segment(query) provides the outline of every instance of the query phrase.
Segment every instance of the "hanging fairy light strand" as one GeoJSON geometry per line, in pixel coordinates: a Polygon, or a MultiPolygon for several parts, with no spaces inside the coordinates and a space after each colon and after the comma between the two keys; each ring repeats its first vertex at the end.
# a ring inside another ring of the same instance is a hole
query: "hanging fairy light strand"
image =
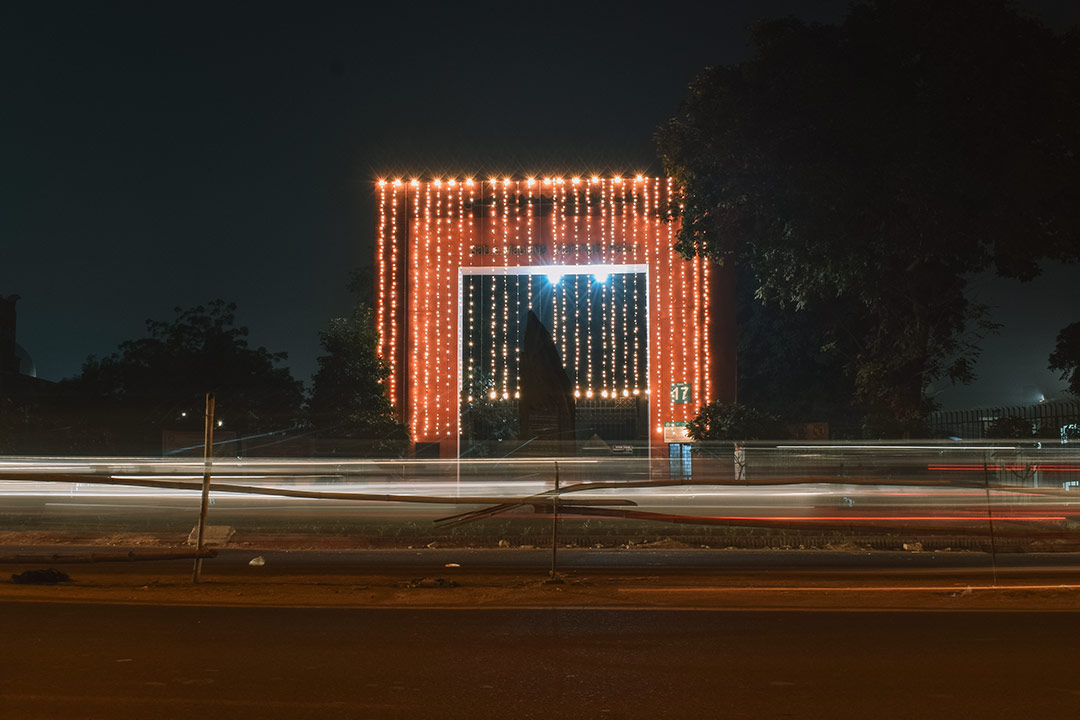
{"type": "Polygon", "coordinates": [[[397,406],[398,402],[397,389],[397,329],[398,325],[397,316],[397,271],[398,259],[397,255],[398,239],[397,207],[398,203],[397,190],[400,185],[400,180],[395,180],[392,185],[393,189],[391,208],[391,252],[389,270],[389,282],[383,284],[387,289],[390,304],[389,321],[389,349],[383,357],[388,358],[389,372],[388,376],[389,396],[392,403],[397,406]]]}

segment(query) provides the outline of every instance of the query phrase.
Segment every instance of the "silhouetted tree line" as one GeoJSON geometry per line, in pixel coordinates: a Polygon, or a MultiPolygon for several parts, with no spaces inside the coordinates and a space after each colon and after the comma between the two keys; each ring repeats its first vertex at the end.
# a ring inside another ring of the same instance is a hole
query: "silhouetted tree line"
{"type": "MultiPolygon", "coordinates": [[[[1043,260],[1080,260],[1080,204],[1074,199],[1080,176],[1080,31],[1057,35],[1002,0],[879,0],[855,3],[841,24],[830,27],[787,18],[762,23],[754,29],[754,57],[738,65],[707,68],[692,83],[678,115],[657,131],[656,140],[665,168],[686,190],[679,249],[738,265],[743,283],[740,368],[751,367],[740,386],[740,400],[783,415],[789,421],[815,420],[818,411],[856,415],[864,437],[917,436],[934,404],[926,389],[938,377],[969,383],[982,337],[996,329],[966,293],[968,278],[987,269],[1023,281],[1037,276],[1043,260]],[[816,394],[818,384],[844,390],[847,410],[816,394]],[[809,381],[810,393],[781,390],[797,378],[809,381]],[[786,409],[774,403],[785,395],[793,404],[786,409]]],[[[1049,364],[1071,376],[1076,391],[1076,325],[1064,330],[1049,364]]]]}
{"type": "Polygon", "coordinates": [[[237,455],[245,448],[255,448],[253,454],[278,454],[275,444],[292,443],[282,454],[304,454],[305,448],[318,448],[320,454],[339,452],[350,455],[399,456],[409,440],[383,390],[388,370],[376,354],[377,337],[370,308],[359,300],[349,318],[335,318],[319,336],[325,354],[317,359],[319,367],[308,395],[286,365],[287,354],[249,345],[247,328],[236,324],[236,306],[219,299],[190,309],[177,308],[172,320],[148,320],[146,336],[121,343],[117,351],[104,358],[88,357],[79,375],[52,385],[39,384],[32,393],[6,398],[0,410],[0,452],[81,455],[155,455],[161,453],[164,431],[188,432],[196,439],[204,428],[205,393],[215,392],[215,431],[239,442],[223,449],[222,454],[237,455]]]}

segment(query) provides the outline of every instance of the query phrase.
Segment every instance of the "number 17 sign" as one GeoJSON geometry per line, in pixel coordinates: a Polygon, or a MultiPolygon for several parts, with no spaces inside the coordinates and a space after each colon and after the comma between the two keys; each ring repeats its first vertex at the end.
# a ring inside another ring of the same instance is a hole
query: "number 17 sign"
{"type": "Polygon", "coordinates": [[[681,383],[672,383],[670,387],[670,395],[672,404],[689,404],[692,400],[691,384],[686,381],[681,383]]]}

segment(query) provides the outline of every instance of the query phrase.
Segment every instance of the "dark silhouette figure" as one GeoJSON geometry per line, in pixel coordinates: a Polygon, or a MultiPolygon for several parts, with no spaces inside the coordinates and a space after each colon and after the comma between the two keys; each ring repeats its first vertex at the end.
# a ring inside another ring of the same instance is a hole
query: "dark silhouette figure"
{"type": "Polygon", "coordinates": [[[0,373],[17,373],[19,369],[19,361],[15,350],[16,338],[16,302],[20,299],[18,295],[11,295],[6,297],[0,295],[0,373]]]}
{"type": "Polygon", "coordinates": [[[534,412],[553,412],[557,417],[557,430],[554,438],[561,442],[560,454],[573,454],[575,441],[575,403],[572,384],[566,373],[550,333],[533,312],[529,311],[527,321],[520,369],[522,381],[522,388],[518,406],[519,418],[519,437],[523,440],[529,440],[533,435],[530,422],[534,412]]]}

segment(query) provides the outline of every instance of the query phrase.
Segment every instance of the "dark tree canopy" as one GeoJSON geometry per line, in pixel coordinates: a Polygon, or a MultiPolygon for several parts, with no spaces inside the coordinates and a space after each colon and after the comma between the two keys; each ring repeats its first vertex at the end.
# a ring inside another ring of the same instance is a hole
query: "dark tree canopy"
{"type": "Polygon", "coordinates": [[[287,354],[248,346],[248,328],[235,326],[235,305],[218,299],[207,305],[186,309],[176,308],[176,317],[169,321],[147,320],[147,337],[123,342],[116,353],[102,359],[88,358],[79,376],[63,383],[64,394],[82,404],[83,415],[92,419],[86,433],[90,451],[151,452],[160,448],[162,429],[202,429],[205,392],[216,393],[216,415],[224,428],[242,435],[288,429],[298,422],[303,399],[301,383],[293,379],[287,367],[279,367],[287,354]]]}
{"type": "Polygon", "coordinates": [[[758,299],[805,308],[841,302],[847,309],[840,332],[850,335],[853,351],[848,368],[864,411],[894,424],[896,432],[915,432],[930,405],[923,391],[936,376],[969,381],[980,334],[990,329],[977,323],[983,312],[965,298],[966,278],[991,266],[1003,275],[1027,280],[1037,275],[1041,258],[1076,260],[1080,255],[1080,204],[1073,199],[1080,175],[1080,40],[1076,34],[1058,36],[997,0],[881,0],[855,6],[841,25],[833,28],[788,19],[764,23],[755,29],[756,55],[745,64],[707,69],[694,80],[680,113],[656,133],[665,167],[686,190],[679,249],[689,254],[696,248],[718,261],[732,260],[751,269],[758,299]]]}
{"type": "Polygon", "coordinates": [[[353,445],[354,451],[373,456],[392,456],[400,454],[408,440],[407,428],[397,421],[394,409],[387,396],[385,381],[388,375],[386,365],[376,352],[378,339],[371,310],[366,304],[359,302],[350,318],[333,318],[327,330],[320,332],[321,345],[326,354],[318,358],[318,370],[313,379],[313,387],[308,403],[310,421],[320,436],[364,441],[353,445]]]}
{"type": "Polygon", "coordinates": [[[726,403],[716,402],[702,408],[694,420],[689,423],[688,434],[694,441],[729,441],[772,440],[783,439],[788,433],[779,418],[772,414],[740,403],[726,403]]]}
{"type": "Polygon", "coordinates": [[[1069,325],[1058,333],[1055,349],[1049,358],[1049,369],[1062,372],[1061,378],[1067,380],[1069,391],[1075,395],[1080,396],[1080,321],[1069,325]]]}

